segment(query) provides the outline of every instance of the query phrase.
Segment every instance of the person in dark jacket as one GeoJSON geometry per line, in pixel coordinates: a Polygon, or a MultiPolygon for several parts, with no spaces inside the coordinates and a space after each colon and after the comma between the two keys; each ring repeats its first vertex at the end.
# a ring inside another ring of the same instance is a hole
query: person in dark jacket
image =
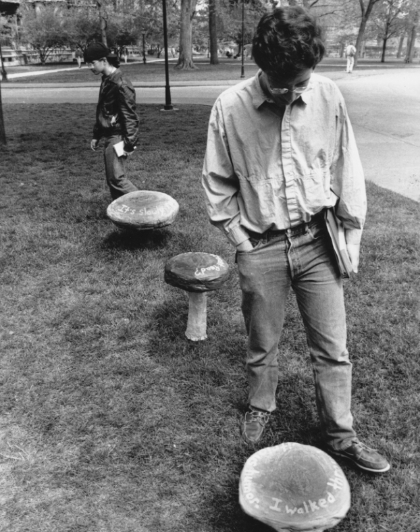
{"type": "Polygon", "coordinates": [[[106,177],[112,198],[115,199],[127,193],[139,190],[126,176],[126,165],[127,157],[133,153],[138,142],[139,132],[139,120],[136,110],[135,90],[131,82],[119,69],[119,59],[106,47],[100,43],[93,43],[86,50],[84,54],[85,62],[95,75],[102,74],[102,79],[96,113],[96,119],[91,142],[91,150],[96,151],[99,146],[100,139],[104,138],[104,153],[106,177]],[[122,148],[119,156],[114,149],[115,144],[122,148]]]}

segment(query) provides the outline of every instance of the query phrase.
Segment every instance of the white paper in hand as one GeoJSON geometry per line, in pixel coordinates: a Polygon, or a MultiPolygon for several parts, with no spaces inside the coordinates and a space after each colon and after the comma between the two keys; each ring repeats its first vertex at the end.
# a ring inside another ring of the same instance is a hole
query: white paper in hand
{"type": "Polygon", "coordinates": [[[113,148],[115,152],[118,157],[121,157],[125,155],[124,148],[124,141],[121,141],[113,146],[113,148]]]}

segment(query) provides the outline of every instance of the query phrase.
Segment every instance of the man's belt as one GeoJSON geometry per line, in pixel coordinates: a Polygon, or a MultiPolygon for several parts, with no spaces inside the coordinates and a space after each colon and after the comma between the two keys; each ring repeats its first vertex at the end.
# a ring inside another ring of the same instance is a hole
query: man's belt
{"type": "Polygon", "coordinates": [[[247,230],[247,232],[252,239],[258,240],[265,239],[269,241],[275,238],[285,240],[287,234],[290,236],[294,236],[305,233],[308,226],[324,221],[325,215],[325,210],[324,209],[318,213],[312,216],[309,222],[305,222],[298,225],[285,230],[268,230],[263,233],[258,233],[251,231],[247,230]]]}

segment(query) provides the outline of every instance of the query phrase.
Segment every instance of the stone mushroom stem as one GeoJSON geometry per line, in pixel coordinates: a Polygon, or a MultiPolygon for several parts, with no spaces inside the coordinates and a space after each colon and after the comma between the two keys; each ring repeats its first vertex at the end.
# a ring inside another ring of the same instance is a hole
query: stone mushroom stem
{"type": "Polygon", "coordinates": [[[207,338],[206,330],[207,314],[207,294],[204,292],[189,292],[189,310],[187,328],[185,334],[188,339],[192,341],[201,341],[207,338]]]}

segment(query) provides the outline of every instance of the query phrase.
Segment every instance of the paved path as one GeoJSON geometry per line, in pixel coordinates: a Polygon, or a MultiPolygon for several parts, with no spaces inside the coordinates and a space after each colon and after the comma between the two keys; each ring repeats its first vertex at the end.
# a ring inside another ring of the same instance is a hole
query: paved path
{"type": "MultiPolygon", "coordinates": [[[[73,65],[71,67],[57,68],[52,68],[44,70],[28,70],[23,72],[9,73],[7,74],[8,80],[11,80],[21,78],[33,77],[40,76],[57,72],[72,71],[77,71],[80,67],[73,65]]],[[[156,59],[150,60],[146,61],[149,63],[162,62],[165,60],[163,59],[156,59]]],[[[144,61],[130,61],[129,65],[136,64],[142,64],[144,61]]],[[[81,68],[84,69],[89,69],[84,63],[81,68]]]]}
{"type": "MultiPolygon", "coordinates": [[[[393,69],[359,70],[350,75],[343,72],[321,73],[335,80],[345,97],[355,132],[367,179],[416,201],[420,201],[420,75],[419,68],[409,69],[393,69]]],[[[96,103],[98,94],[99,80],[92,83],[78,84],[34,84],[22,87],[22,84],[2,84],[2,97],[4,103],[96,103]]],[[[216,82],[177,82],[171,85],[172,104],[188,104],[212,105],[216,97],[229,86],[236,84],[239,80],[216,82]]],[[[145,104],[158,104],[163,106],[165,99],[164,86],[153,86],[149,84],[135,83],[138,101],[145,104]]]]}
{"type": "Polygon", "coordinates": [[[401,72],[396,71],[378,72],[369,78],[361,76],[337,82],[345,98],[354,129],[367,179],[416,201],[420,201],[420,72],[413,70],[401,72]]]}

